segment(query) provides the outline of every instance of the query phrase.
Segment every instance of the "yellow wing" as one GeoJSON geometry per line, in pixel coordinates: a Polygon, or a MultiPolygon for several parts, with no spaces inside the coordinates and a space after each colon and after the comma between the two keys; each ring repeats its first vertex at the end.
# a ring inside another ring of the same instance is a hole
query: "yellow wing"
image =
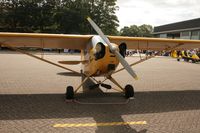
{"type": "MultiPolygon", "coordinates": [[[[85,49],[87,44],[93,36],[94,35],[79,35],[49,34],[29,33],[0,33],[0,45],[5,46],[3,45],[8,45],[14,47],[28,47],[49,48],[54,48],[73,49],[85,49]]],[[[200,40],[191,40],[171,39],[152,38],[138,37],[132,37],[112,36],[108,36],[109,40],[113,43],[120,45],[122,43],[126,43],[128,48],[129,49],[150,50],[167,50],[171,48],[174,48],[174,50],[191,49],[196,48],[200,48],[200,40]]]]}
{"type": "Polygon", "coordinates": [[[175,50],[180,50],[189,49],[200,48],[200,40],[193,40],[169,39],[154,38],[138,37],[131,37],[113,36],[108,36],[109,40],[113,43],[118,44],[118,45],[122,43],[126,43],[129,50],[130,49],[148,50],[169,50],[171,48],[175,50]]]}
{"type": "Polygon", "coordinates": [[[48,48],[55,48],[72,49],[85,49],[87,44],[92,37],[92,35],[73,35],[55,34],[47,34],[29,33],[0,33],[0,45],[5,46],[3,45],[8,45],[14,47],[29,47],[48,48]]]}

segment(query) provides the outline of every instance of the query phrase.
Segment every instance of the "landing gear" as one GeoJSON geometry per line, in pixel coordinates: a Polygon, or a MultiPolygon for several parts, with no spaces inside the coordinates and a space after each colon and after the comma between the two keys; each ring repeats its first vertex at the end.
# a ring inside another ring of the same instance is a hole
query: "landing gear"
{"type": "Polygon", "coordinates": [[[68,86],[66,89],[66,99],[69,100],[74,99],[74,90],[72,86],[68,86]]]}
{"type": "Polygon", "coordinates": [[[132,85],[126,85],[125,88],[125,97],[128,98],[134,97],[134,89],[132,85]]]}
{"type": "Polygon", "coordinates": [[[78,92],[78,91],[81,87],[87,80],[88,79],[90,78],[88,77],[86,77],[78,87],[74,90],[72,86],[68,86],[66,89],[66,99],[69,100],[74,99],[74,94],[78,92]]]}
{"type": "MultiPolygon", "coordinates": [[[[134,90],[133,86],[129,84],[125,86],[125,88],[122,87],[115,79],[110,76],[111,77],[106,78],[113,82],[117,87],[118,85],[118,89],[115,88],[115,90],[119,91],[124,93],[126,98],[128,99],[132,97],[134,97],[134,90]]],[[[74,94],[76,94],[80,88],[86,81],[86,80],[90,78],[91,77],[86,77],[78,87],[74,90],[72,86],[68,86],[66,89],[66,98],[67,100],[71,100],[74,99],[74,94]]],[[[89,87],[89,89],[93,89],[99,87],[99,86],[103,87],[107,89],[111,89],[113,87],[110,85],[102,83],[105,81],[105,79],[103,82],[99,81],[98,81],[93,78],[95,82],[96,80],[97,84],[94,85],[89,87]]]]}
{"type": "Polygon", "coordinates": [[[129,84],[124,87],[126,88],[124,88],[120,85],[118,83],[114,78],[111,77],[107,78],[111,81],[117,86],[121,89],[121,91],[125,93],[125,97],[128,98],[134,97],[134,90],[133,86],[129,84]]]}

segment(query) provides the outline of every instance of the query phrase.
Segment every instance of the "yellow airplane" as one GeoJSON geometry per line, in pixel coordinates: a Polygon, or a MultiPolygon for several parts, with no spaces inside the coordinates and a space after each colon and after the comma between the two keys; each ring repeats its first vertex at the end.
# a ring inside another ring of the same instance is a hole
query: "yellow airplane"
{"type": "Polygon", "coordinates": [[[177,57],[177,61],[180,61],[182,59],[187,62],[192,61],[192,63],[200,62],[200,57],[195,53],[192,54],[187,52],[188,51],[180,51],[180,55],[177,57]]]}
{"type": "Polygon", "coordinates": [[[126,98],[134,97],[134,89],[132,85],[127,85],[123,88],[112,76],[112,74],[119,72],[125,69],[137,81],[138,77],[132,67],[133,66],[156,56],[159,52],[153,56],[149,56],[131,64],[128,63],[125,59],[125,55],[126,49],[148,50],[163,51],[182,50],[187,49],[200,48],[200,40],[184,40],[168,39],[136,37],[109,36],[105,36],[99,27],[94,23],[92,19],[87,18],[88,21],[98,34],[99,35],[75,35],[53,34],[24,33],[0,33],[0,45],[9,48],[38,59],[69,71],[80,74],[81,74],[87,77],[81,82],[79,86],[75,89],[71,86],[66,87],[66,99],[73,99],[75,94],[88,79],[94,80],[98,86],[100,85],[108,89],[112,89],[110,85],[104,84],[105,81],[106,80],[109,80],[115,84],[121,91],[125,93],[126,98]],[[73,49],[77,49],[81,50],[81,61],[59,61],[59,63],[64,64],[76,64],[81,63],[83,66],[81,72],[77,72],[73,70],[34,55],[26,52],[19,49],[21,47],[51,48],[73,49]],[[106,79],[102,81],[98,81],[94,78],[99,76],[104,76],[106,79]],[[117,69],[118,63],[121,63],[123,67],[122,69],[117,69]]]}

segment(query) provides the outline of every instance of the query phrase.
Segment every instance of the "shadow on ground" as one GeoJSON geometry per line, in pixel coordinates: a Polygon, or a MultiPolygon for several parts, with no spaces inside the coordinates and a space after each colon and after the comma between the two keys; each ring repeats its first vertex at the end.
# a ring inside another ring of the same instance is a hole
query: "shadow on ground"
{"type": "MultiPolygon", "coordinates": [[[[136,92],[136,99],[132,100],[126,105],[82,105],[74,103],[66,103],[64,99],[65,99],[63,94],[44,94],[22,95],[0,95],[0,120],[11,120],[34,119],[40,119],[63,118],[73,118],[92,117],[97,122],[119,122],[123,121],[121,115],[128,115],[152,113],[157,113],[173,111],[193,110],[200,109],[200,91],[159,91],[155,92],[136,92]]],[[[118,93],[109,93],[105,95],[101,95],[102,98],[109,99],[111,98],[124,100],[123,95],[118,93]]],[[[118,126],[112,129],[115,131],[122,130],[119,128],[125,128],[125,130],[132,130],[133,133],[137,131],[128,126],[118,126]]],[[[97,132],[102,132],[107,130],[105,129],[110,127],[98,127],[97,132]]],[[[86,94],[79,94],[80,97],[88,98],[86,94]]],[[[139,133],[145,133],[147,130],[143,130],[139,133]]],[[[93,98],[89,96],[90,100],[93,98]]]]}
{"type": "MultiPolygon", "coordinates": [[[[122,117],[124,115],[144,114],[153,113],[158,113],[176,111],[193,110],[200,109],[200,91],[195,90],[193,91],[167,91],[145,92],[135,92],[136,99],[132,100],[127,104],[121,105],[94,105],[83,105],[75,103],[66,103],[64,94],[42,94],[20,95],[0,95],[0,120],[10,120],[49,119],[58,119],[79,118],[92,117],[97,123],[106,122],[122,122],[124,121],[122,117]]],[[[77,99],[86,102],[93,102],[97,101],[106,102],[122,102],[126,100],[122,93],[103,93],[101,89],[97,88],[94,90],[87,90],[88,86],[94,85],[94,81],[88,80],[83,86],[83,92],[76,95],[77,99]]],[[[148,129],[144,129],[138,132],[134,129],[128,125],[124,126],[102,127],[97,127],[96,133],[113,131],[114,132],[119,132],[146,133],[148,129]]],[[[72,73],[60,73],[60,75],[68,76],[72,73]]],[[[82,76],[82,81],[84,78],[82,76]]]]}

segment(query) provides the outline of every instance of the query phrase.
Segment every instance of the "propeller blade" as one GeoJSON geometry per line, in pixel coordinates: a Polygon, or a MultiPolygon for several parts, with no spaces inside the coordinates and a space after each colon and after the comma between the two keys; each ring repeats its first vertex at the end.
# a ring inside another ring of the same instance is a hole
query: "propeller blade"
{"type": "Polygon", "coordinates": [[[113,48],[109,40],[108,39],[101,30],[96,24],[89,16],[87,19],[94,29],[105,42],[109,47],[112,52],[113,48]]]}
{"type": "Polygon", "coordinates": [[[113,46],[112,45],[109,40],[104,34],[101,30],[92,19],[88,17],[87,19],[94,29],[105,42],[109,47],[110,50],[115,54],[119,61],[128,72],[131,76],[137,80],[138,80],[138,78],[136,74],[127,62],[121,55],[117,50],[117,48],[113,46]]]}
{"type": "Polygon", "coordinates": [[[127,62],[123,57],[118,51],[115,51],[115,54],[118,59],[122,65],[128,72],[135,80],[138,80],[138,76],[136,74],[127,62]]]}

